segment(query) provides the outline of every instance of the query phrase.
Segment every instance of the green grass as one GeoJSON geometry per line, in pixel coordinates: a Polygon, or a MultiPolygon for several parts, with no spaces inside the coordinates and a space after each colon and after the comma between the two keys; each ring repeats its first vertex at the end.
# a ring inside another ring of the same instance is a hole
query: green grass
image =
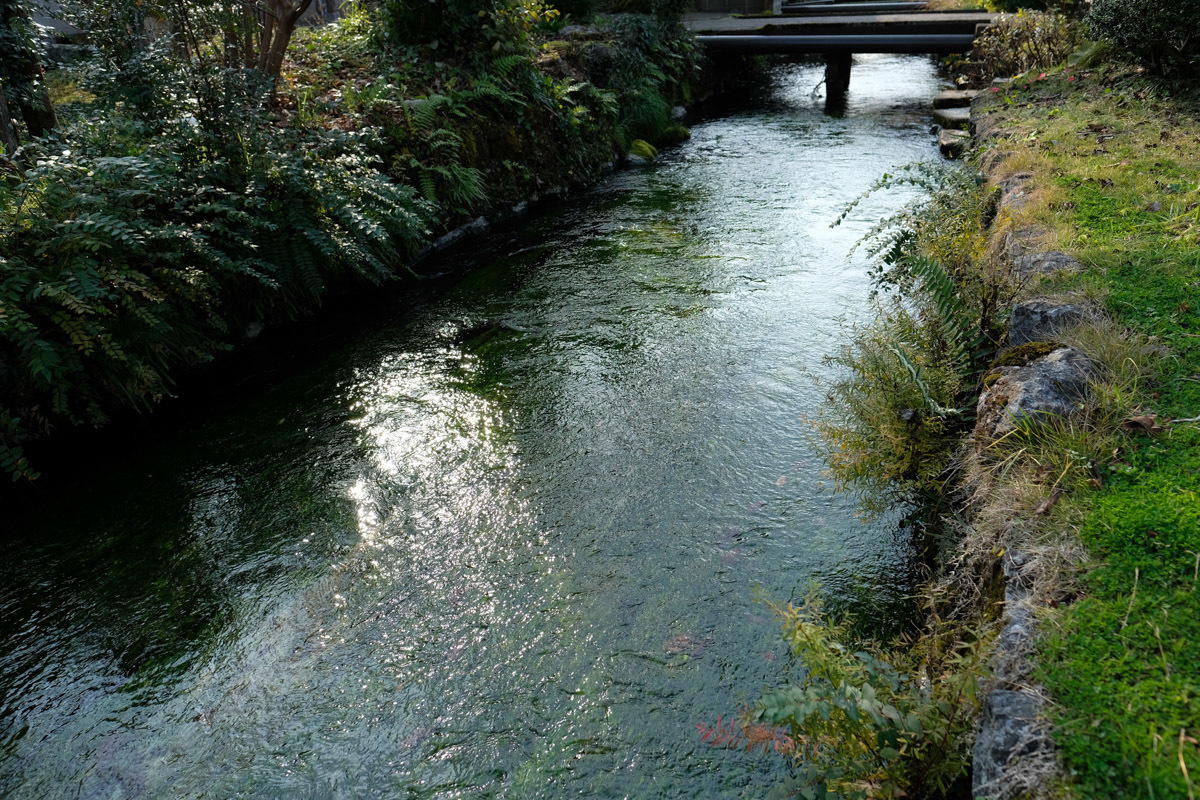
{"type": "MultiPolygon", "coordinates": [[[[1071,590],[1078,598],[1054,613],[1041,644],[1039,676],[1055,698],[1056,739],[1062,749],[1072,791],[1081,797],[1194,798],[1200,782],[1200,586],[1200,425],[1168,424],[1156,434],[1127,434],[1106,465],[1102,489],[1068,500],[1079,508],[1078,536],[1093,559],[1071,590]]],[[[1044,227],[1054,245],[1075,253],[1088,269],[1073,278],[1056,280],[1056,288],[1081,289],[1104,299],[1116,323],[1163,345],[1155,382],[1137,388],[1142,413],[1186,419],[1200,415],[1200,205],[1200,135],[1200,104],[1173,96],[1132,72],[1111,66],[1071,76],[1064,72],[994,95],[993,105],[1005,116],[1008,141],[999,145],[1013,152],[1000,168],[1003,172],[1032,171],[1040,191],[1016,222],[1044,227]]]]}
{"type": "MultiPolygon", "coordinates": [[[[1200,594],[1196,582],[1196,553],[1200,553],[1200,434],[1193,426],[1159,442],[1145,438],[1134,444],[1108,487],[1099,493],[1081,530],[1081,539],[1100,562],[1081,579],[1085,597],[1069,608],[1056,631],[1044,643],[1043,677],[1060,704],[1059,740],[1081,796],[1184,798],[1189,790],[1179,763],[1179,733],[1194,737],[1200,730],[1200,594]]],[[[1182,754],[1193,776],[1198,772],[1196,744],[1184,740],[1182,754]]]]}

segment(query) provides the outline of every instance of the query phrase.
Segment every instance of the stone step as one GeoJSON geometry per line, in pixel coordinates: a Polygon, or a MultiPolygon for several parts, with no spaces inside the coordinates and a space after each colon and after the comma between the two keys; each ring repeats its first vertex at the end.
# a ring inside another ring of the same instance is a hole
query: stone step
{"type": "Polygon", "coordinates": [[[945,129],[939,131],[938,137],[939,151],[948,158],[956,158],[961,157],[970,140],[970,135],[965,131],[945,129]]]}
{"type": "Polygon", "coordinates": [[[954,129],[966,129],[969,124],[970,109],[966,107],[960,107],[958,108],[949,108],[935,109],[933,113],[934,121],[945,128],[954,129]]]}
{"type": "Polygon", "coordinates": [[[953,108],[969,106],[974,98],[979,94],[978,90],[945,90],[936,95],[933,101],[933,107],[936,109],[953,108]]]}

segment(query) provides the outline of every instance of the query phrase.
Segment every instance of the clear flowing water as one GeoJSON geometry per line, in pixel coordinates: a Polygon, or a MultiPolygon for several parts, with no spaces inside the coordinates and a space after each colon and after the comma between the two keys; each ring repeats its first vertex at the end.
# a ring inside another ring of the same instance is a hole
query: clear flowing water
{"type": "Polygon", "coordinates": [[[828,117],[809,92],[822,76],[819,66],[780,65],[761,101],[694,127],[692,139],[651,168],[621,173],[572,207],[528,226],[503,250],[399,305],[394,316],[324,353],[289,378],[183,429],[19,518],[7,515],[0,550],[0,795],[8,797],[737,797],[762,795],[779,763],[703,746],[693,726],[735,710],[780,677],[786,658],[775,626],[753,591],[786,601],[816,578],[834,598],[884,626],[904,612],[913,556],[894,520],[863,524],[850,499],[830,492],[805,421],[821,404],[822,357],[844,342],[847,322],[866,314],[866,263],[847,252],[872,223],[906,199],[902,192],[875,197],[840,228],[828,228],[840,209],[888,168],[935,155],[925,106],[939,84],[927,59],[879,56],[858,59],[844,116],[828,117]]]}

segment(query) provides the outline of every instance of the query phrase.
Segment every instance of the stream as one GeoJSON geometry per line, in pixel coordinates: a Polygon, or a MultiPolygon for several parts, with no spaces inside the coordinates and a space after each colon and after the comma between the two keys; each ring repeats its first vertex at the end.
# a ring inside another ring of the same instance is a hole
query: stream
{"type": "Polygon", "coordinates": [[[850,248],[873,224],[913,196],[904,190],[875,194],[836,229],[829,223],[886,170],[938,157],[927,108],[941,84],[930,58],[864,55],[857,59],[844,113],[830,117],[812,91],[824,72],[819,64],[776,64],[764,86],[731,110],[693,125],[691,139],[647,167],[618,172],[585,196],[440,265],[450,274],[397,299],[393,312],[312,353],[287,377],[212,409],[0,524],[0,796],[8,798],[707,798],[763,796],[784,767],[773,758],[715,749],[701,742],[695,726],[734,713],[784,676],[790,660],[763,597],[781,601],[803,597],[810,582],[879,631],[895,630],[910,613],[916,556],[898,514],[865,523],[850,496],[834,493],[809,426],[836,371],[821,360],[847,342],[849,325],[870,315],[867,256],[850,248]]]}

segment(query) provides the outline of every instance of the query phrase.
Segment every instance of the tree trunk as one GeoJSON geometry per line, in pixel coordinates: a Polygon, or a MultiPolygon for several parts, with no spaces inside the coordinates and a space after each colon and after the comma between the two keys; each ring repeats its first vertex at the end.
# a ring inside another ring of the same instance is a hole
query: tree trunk
{"type": "Polygon", "coordinates": [[[243,66],[247,69],[253,69],[255,65],[255,52],[254,48],[255,38],[254,31],[256,16],[249,3],[244,1],[242,5],[243,47],[243,66]]]}
{"type": "Polygon", "coordinates": [[[273,0],[272,5],[272,11],[276,19],[276,31],[267,56],[263,71],[273,81],[278,79],[280,75],[284,56],[297,23],[311,3],[311,0],[302,0],[297,6],[286,0],[273,0]]]}
{"type": "MultiPolygon", "coordinates": [[[[55,111],[44,82],[44,71],[35,50],[23,48],[11,57],[10,66],[6,71],[18,84],[20,91],[15,93],[14,100],[19,109],[31,136],[42,136],[59,127],[55,111]]],[[[21,27],[33,27],[27,11],[13,0],[8,0],[0,4],[3,10],[0,25],[11,30],[21,27]]]]}
{"type": "Polygon", "coordinates": [[[11,116],[3,86],[0,86],[0,142],[3,146],[7,156],[11,158],[20,145],[14,123],[11,116]]]}
{"type": "Polygon", "coordinates": [[[58,122],[55,110],[43,81],[39,82],[37,95],[33,102],[20,104],[22,115],[31,136],[37,137],[46,135],[58,128],[58,122]]]}
{"type": "Polygon", "coordinates": [[[255,66],[258,71],[265,72],[274,37],[278,24],[275,12],[274,3],[272,3],[272,7],[259,12],[261,26],[258,45],[258,56],[255,66]]]}

